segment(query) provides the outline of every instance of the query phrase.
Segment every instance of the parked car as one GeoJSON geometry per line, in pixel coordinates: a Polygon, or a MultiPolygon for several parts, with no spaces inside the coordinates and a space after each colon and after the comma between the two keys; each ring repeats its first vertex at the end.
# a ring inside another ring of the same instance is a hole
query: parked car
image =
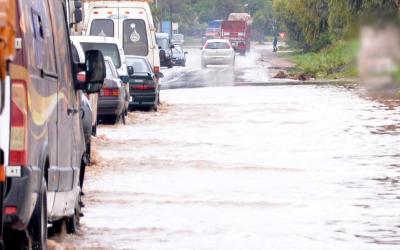
{"type": "Polygon", "coordinates": [[[202,68],[206,68],[208,64],[209,65],[230,65],[234,66],[235,62],[235,52],[230,43],[228,40],[220,39],[213,39],[207,41],[202,49],[202,68]]]}
{"type": "Polygon", "coordinates": [[[129,71],[129,75],[130,79],[129,83],[130,91],[131,95],[130,96],[129,108],[132,109],[136,107],[148,107],[156,111],[160,102],[160,86],[157,79],[163,78],[165,76],[160,72],[154,73],[151,68],[151,65],[145,57],[133,56],[127,56],[127,60],[129,71]]]}
{"type": "Polygon", "coordinates": [[[184,51],[182,47],[183,46],[178,45],[174,45],[176,46],[172,49],[172,61],[174,66],[181,66],[185,67],[186,65],[186,54],[187,56],[188,52],[184,51]]]}
{"type": "MultiPolygon", "coordinates": [[[[92,125],[91,132],[93,136],[96,136],[97,132],[97,115],[98,97],[98,93],[93,93],[91,94],[86,94],[89,100],[90,107],[92,112],[91,117],[92,115],[92,125]]],[[[82,63],[82,65],[85,61],[85,53],[81,46],[79,42],[72,40],[71,41],[71,45],[72,43],[71,50],[74,62],[75,64],[82,63]]],[[[82,75],[78,75],[78,80],[85,80],[85,75],[81,74],[82,75]]]]}
{"type": "Polygon", "coordinates": [[[125,124],[125,119],[129,105],[129,87],[127,83],[123,82],[120,78],[111,58],[105,56],[106,76],[102,90],[100,91],[98,103],[98,119],[102,120],[106,119],[111,121],[112,123],[116,123],[120,122],[125,124]]]}
{"type": "Polygon", "coordinates": [[[40,1],[18,0],[16,18],[18,24],[16,34],[17,38],[15,59],[10,66],[10,74],[12,81],[9,164],[7,168],[7,188],[5,194],[4,218],[7,232],[6,244],[14,245],[8,249],[26,249],[30,246],[34,249],[47,249],[48,223],[52,224],[54,228],[66,221],[66,228],[69,233],[75,232],[79,224],[81,211],[79,178],[85,151],[85,143],[79,109],[81,105],[78,93],[83,90],[89,93],[100,91],[105,75],[104,59],[101,52],[92,50],[86,52],[86,61],[82,69],[86,74],[86,81],[82,83],[77,82],[77,66],[72,63],[68,25],[65,10],[65,0],[44,0],[40,1]],[[30,242],[16,239],[17,235],[25,235],[30,234],[30,242]]]}
{"type": "Polygon", "coordinates": [[[184,35],[182,34],[173,34],[172,36],[171,43],[175,45],[183,45],[185,41],[184,39],[184,35]]]}
{"type": "Polygon", "coordinates": [[[154,25],[153,18],[149,5],[147,1],[93,1],[88,3],[85,13],[85,22],[83,34],[94,36],[105,36],[118,38],[121,46],[124,50],[126,55],[135,55],[147,57],[151,65],[154,72],[160,72],[160,66],[159,51],[156,40],[156,29],[154,25]]]}
{"type": "Polygon", "coordinates": [[[167,33],[157,33],[156,36],[156,38],[159,50],[160,50],[160,55],[159,53],[160,59],[160,65],[164,67],[172,68],[173,67],[172,56],[172,49],[175,47],[170,42],[169,34],[167,33]]]}

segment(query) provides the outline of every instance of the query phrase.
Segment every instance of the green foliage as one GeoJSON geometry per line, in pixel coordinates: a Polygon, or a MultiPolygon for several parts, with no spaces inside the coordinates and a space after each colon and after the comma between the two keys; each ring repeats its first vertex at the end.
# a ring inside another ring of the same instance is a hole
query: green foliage
{"type": "Polygon", "coordinates": [[[356,63],[355,61],[358,45],[359,44],[355,41],[348,42],[344,41],[337,41],[332,43],[332,45],[319,51],[320,52],[313,53],[297,54],[292,57],[293,61],[297,64],[297,70],[305,73],[311,75],[318,77],[349,77],[358,75],[355,67],[356,63]]]}
{"type": "Polygon", "coordinates": [[[397,19],[399,15],[399,9],[396,4],[396,0],[299,0],[275,0],[274,5],[275,15],[282,29],[287,31],[289,38],[294,41],[305,51],[316,51],[330,44],[331,40],[343,39],[355,34],[356,26],[361,22],[372,22],[392,20],[397,19]]]}
{"type": "Polygon", "coordinates": [[[168,21],[172,16],[172,21],[180,23],[181,31],[184,32],[190,32],[196,29],[204,29],[207,23],[213,20],[220,19],[226,19],[231,12],[249,12],[254,18],[254,31],[262,35],[270,33],[273,28],[273,13],[272,0],[201,0],[159,0],[157,9],[153,3],[152,5],[153,15],[155,16],[156,22],[167,19],[168,21]]]}

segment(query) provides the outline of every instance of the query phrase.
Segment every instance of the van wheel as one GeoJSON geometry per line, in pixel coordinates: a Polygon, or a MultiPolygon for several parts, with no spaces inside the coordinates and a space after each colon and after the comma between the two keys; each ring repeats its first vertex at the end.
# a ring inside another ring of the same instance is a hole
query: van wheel
{"type": "Polygon", "coordinates": [[[80,191],[77,199],[74,211],[74,215],[70,217],[66,220],[66,230],[68,234],[73,234],[77,232],[79,228],[81,215],[81,203],[82,205],[81,198],[81,191],[80,191]]]}
{"type": "Polygon", "coordinates": [[[48,230],[47,225],[48,221],[47,212],[47,186],[45,181],[43,177],[41,188],[32,217],[29,223],[28,228],[30,234],[32,238],[32,249],[39,249],[37,250],[47,249],[47,244],[48,230]]]}

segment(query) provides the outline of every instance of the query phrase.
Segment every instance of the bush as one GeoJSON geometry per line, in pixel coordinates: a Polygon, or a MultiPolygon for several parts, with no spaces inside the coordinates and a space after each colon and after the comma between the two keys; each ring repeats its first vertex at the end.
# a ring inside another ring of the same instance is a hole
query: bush
{"type": "Polygon", "coordinates": [[[356,61],[358,45],[358,42],[354,41],[349,42],[343,41],[337,41],[332,43],[332,45],[317,52],[304,53],[300,54],[295,54],[293,57],[294,62],[298,65],[296,71],[301,71],[306,74],[311,75],[317,77],[352,77],[357,75],[356,66],[356,61]]]}

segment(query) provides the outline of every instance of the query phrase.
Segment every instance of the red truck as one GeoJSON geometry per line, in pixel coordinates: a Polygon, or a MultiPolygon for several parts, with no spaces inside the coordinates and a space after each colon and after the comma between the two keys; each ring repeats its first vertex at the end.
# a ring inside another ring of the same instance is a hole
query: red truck
{"type": "Polygon", "coordinates": [[[250,50],[251,42],[250,38],[251,36],[251,16],[246,13],[230,13],[228,20],[222,22],[221,29],[221,38],[229,40],[231,44],[235,51],[240,53],[240,54],[244,55],[250,50]]]}

